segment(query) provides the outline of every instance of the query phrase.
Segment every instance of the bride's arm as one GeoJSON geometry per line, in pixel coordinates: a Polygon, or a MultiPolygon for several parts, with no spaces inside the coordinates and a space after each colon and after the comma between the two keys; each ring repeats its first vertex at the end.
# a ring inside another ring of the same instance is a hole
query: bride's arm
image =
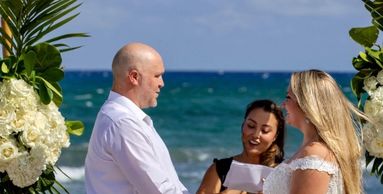
{"type": "Polygon", "coordinates": [[[308,194],[306,193],[315,194],[323,194],[327,193],[329,186],[330,176],[328,173],[310,169],[304,170],[302,170],[298,169],[293,172],[291,180],[291,187],[290,194],[308,194]]]}

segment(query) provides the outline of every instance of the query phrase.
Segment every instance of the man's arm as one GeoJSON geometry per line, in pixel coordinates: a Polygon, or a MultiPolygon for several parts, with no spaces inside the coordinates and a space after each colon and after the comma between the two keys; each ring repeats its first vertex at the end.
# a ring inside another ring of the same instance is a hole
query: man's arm
{"type": "Polygon", "coordinates": [[[118,133],[114,135],[115,141],[112,145],[112,154],[116,163],[130,183],[132,183],[139,193],[147,193],[154,194],[159,193],[163,194],[167,193],[172,194],[183,193],[180,187],[179,189],[178,183],[173,182],[166,171],[160,164],[159,159],[153,149],[153,143],[149,137],[144,133],[142,127],[130,120],[123,120],[117,124],[118,130],[114,130],[118,133]]]}

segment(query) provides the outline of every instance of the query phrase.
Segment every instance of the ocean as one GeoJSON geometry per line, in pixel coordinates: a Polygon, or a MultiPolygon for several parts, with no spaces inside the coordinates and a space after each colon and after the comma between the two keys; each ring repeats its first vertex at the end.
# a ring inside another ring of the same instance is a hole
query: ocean
{"type": "MultiPolygon", "coordinates": [[[[198,188],[206,169],[211,164],[213,159],[227,157],[238,153],[242,150],[241,139],[241,125],[246,105],[256,99],[270,99],[280,104],[284,99],[290,76],[290,72],[166,72],[164,76],[165,87],[161,91],[156,108],[143,110],[153,119],[156,128],[168,147],[174,164],[181,180],[191,193],[195,193],[198,188]]],[[[67,71],[61,84],[64,96],[64,101],[60,109],[66,120],[82,120],[86,126],[84,133],[81,137],[71,136],[71,146],[63,151],[57,164],[71,179],[59,173],[55,176],[72,194],[85,194],[84,181],[84,163],[88,144],[96,114],[108,95],[112,82],[112,75],[110,71],[67,71]]],[[[287,159],[298,148],[302,137],[298,130],[288,126],[285,149],[287,159]]],[[[349,84],[354,73],[330,73],[337,81],[348,98],[356,104],[356,99],[352,94],[349,84]]],[[[371,176],[365,169],[364,186],[366,193],[370,194],[381,193],[383,188],[375,176],[371,176]]]]}

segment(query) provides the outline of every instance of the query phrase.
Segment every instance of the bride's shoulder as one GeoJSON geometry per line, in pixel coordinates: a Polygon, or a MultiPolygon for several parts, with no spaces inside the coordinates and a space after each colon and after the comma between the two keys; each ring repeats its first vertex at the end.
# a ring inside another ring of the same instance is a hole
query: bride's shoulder
{"type": "Polygon", "coordinates": [[[321,142],[312,142],[302,148],[301,158],[311,157],[312,156],[319,159],[335,164],[336,162],[337,164],[335,156],[328,146],[321,142]]]}

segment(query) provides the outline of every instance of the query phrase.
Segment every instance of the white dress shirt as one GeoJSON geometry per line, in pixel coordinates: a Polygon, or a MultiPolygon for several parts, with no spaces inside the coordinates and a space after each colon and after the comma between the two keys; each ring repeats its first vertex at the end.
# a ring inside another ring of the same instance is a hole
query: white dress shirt
{"type": "Polygon", "coordinates": [[[116,93],[111,91],[107,100],[101,108],[97,116],[90,140],[85,163],[85,186],[88,194],[118,194],[122,193],[133,194],[184,194],[188,192],[184,185],[180,182],[173,165],[167,148],[159,135],[156,131],[149,116],[147,115],[129,99],[116,93]]]}

